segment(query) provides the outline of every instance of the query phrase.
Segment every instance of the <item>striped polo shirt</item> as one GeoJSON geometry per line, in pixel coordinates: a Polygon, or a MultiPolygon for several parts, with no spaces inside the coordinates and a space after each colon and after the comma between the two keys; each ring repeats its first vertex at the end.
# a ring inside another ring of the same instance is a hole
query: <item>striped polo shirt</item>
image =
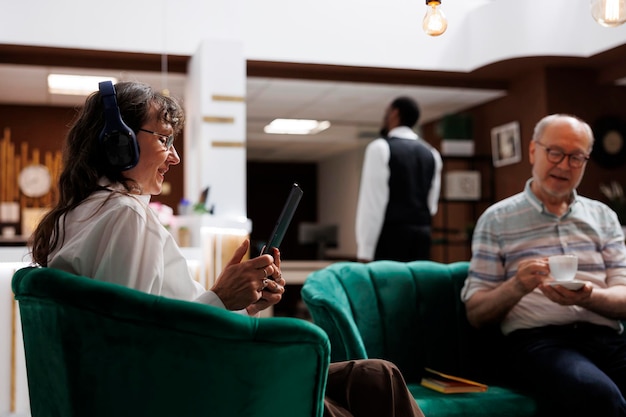
{"type": "MultiPolygon", "coordinates": [[[[493,289],[503,282],[515,276],[520,261],[560,254],[576,254],[578,258],[578,271],[575,279],[589,282],[596,288],[604,288],[615,285],[626,285],[626,248],[624,244],[624,235],[616,215],[609,207],[601,202],[580,196],[574,190],[573,199],[567,212],[560,217],[549,212],[530,189],[531,179],[526,182],[524,191],[492,205],[479,218],[473,235],[471,260],[468,277],[461,293],[462,301],[467,301],[476,291],[493,289]]],[[[507,334],[515,330],[583,321],[621,329],[619,322],[597,314],[578,306],[562,306],[550,300],[537,288],[528,294],[510,311],[501,324],[502,333],[507,334]]]]}

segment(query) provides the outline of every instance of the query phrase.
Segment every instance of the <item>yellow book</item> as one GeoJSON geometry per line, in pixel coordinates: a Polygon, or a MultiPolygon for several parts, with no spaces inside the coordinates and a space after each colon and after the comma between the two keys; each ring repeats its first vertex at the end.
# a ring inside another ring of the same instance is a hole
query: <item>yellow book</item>
{"type": "Polygon", "coordinates": [[[488,388],[487,385],[463,378],[442,373],[429,368],[425,368],[426,373],[421,381],[421,385],[439,392],[447,394],[454,393],[485,392],[488,388]]]}

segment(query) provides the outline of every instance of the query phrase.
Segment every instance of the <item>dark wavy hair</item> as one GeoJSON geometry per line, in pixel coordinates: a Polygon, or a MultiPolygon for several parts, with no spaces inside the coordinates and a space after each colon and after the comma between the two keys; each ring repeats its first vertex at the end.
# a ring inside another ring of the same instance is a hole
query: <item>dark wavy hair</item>
{"type": "MultiPolygon", "coordinates": [[[[98,138],[104,126],[104,109],[100,93],[95,91],[87,98],[83,107],[79,109],[77,116],[72,124],[68,133],[63,151],[63,168],[59,180],[59,199],[56,205],[44,216],[31,237],[32,255],[34,262],[42,266],[47,266],[48,256],[59,245],[60,233],[60,219],[67,213],[78,206],[92,193],[104,188],[98,184],[100,178],[106,177],[111,183],[122,183],[127,193],[140,191],[139,185],[131,179],[124,176],[124,172],[113,168],[108,164],[98,138]]],[[[175,135],[181,132],[184,122],[184,113],[182,107],[175,99],[157,92],[148,85],[137,82],[122,82],[115,85],[117,102],[123,121],[137,134],[140,128],[149,118],[153,107],[157,109],[159,121],[171,124],[175,135]]]]}

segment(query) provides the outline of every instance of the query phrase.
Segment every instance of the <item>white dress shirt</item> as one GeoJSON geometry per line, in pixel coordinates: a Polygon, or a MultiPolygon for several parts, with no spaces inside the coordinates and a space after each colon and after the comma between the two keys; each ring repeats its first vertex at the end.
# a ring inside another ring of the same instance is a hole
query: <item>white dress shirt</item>
{"type": "MultiPolygon", "coordinates": [[[[377,242],[383,226],[384,218],[389,196],[389,188],[388,183],[390,175],[389,163],[390,149],[387,140],[380,138],[370,143],[366,148],[363,165],[356,214],[356,225],[357,259],[373,260],[377,242]]],[[[427,197],[430,214],[434,216],[437,212],[441,186],[442,159],[438,151],[428,143],[419,137],[413,130],[406,126],[400,126],[391,130],[387,136],[405,139],[411,139],[420,141],[431,150],[435,161],[435,169],[431,186],[427,197]]]]}

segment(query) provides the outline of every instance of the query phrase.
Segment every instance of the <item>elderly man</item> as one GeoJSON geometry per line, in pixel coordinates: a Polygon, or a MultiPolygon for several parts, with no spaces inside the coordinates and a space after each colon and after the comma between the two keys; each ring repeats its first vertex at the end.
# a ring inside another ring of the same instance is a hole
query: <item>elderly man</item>
{"type": "Polygon", "coordinates": [[[615,213],[603,203],[578,195],[576,189],[582,178],[593,143],[593,134],[588,124],[574,116],[558,114],[545,117],[536,125],[529,149],[532,176],[521,193],[510,197],[488,208],[478,221],[473,237],[470,271],[462,292],[469,320],[476,328],[497,323],[506,337],[512,383],[537,395],[542,413],[551,416],[626,416],[626,340],[620,334],[623,330],[619,320],[626,318],[626,250],[623,233],[615,213]],[[578,257],[576,280],[585,281],[581,289],[573,290],[554,284],[548,261],[549,255],[572,254],[578,257]]]}

